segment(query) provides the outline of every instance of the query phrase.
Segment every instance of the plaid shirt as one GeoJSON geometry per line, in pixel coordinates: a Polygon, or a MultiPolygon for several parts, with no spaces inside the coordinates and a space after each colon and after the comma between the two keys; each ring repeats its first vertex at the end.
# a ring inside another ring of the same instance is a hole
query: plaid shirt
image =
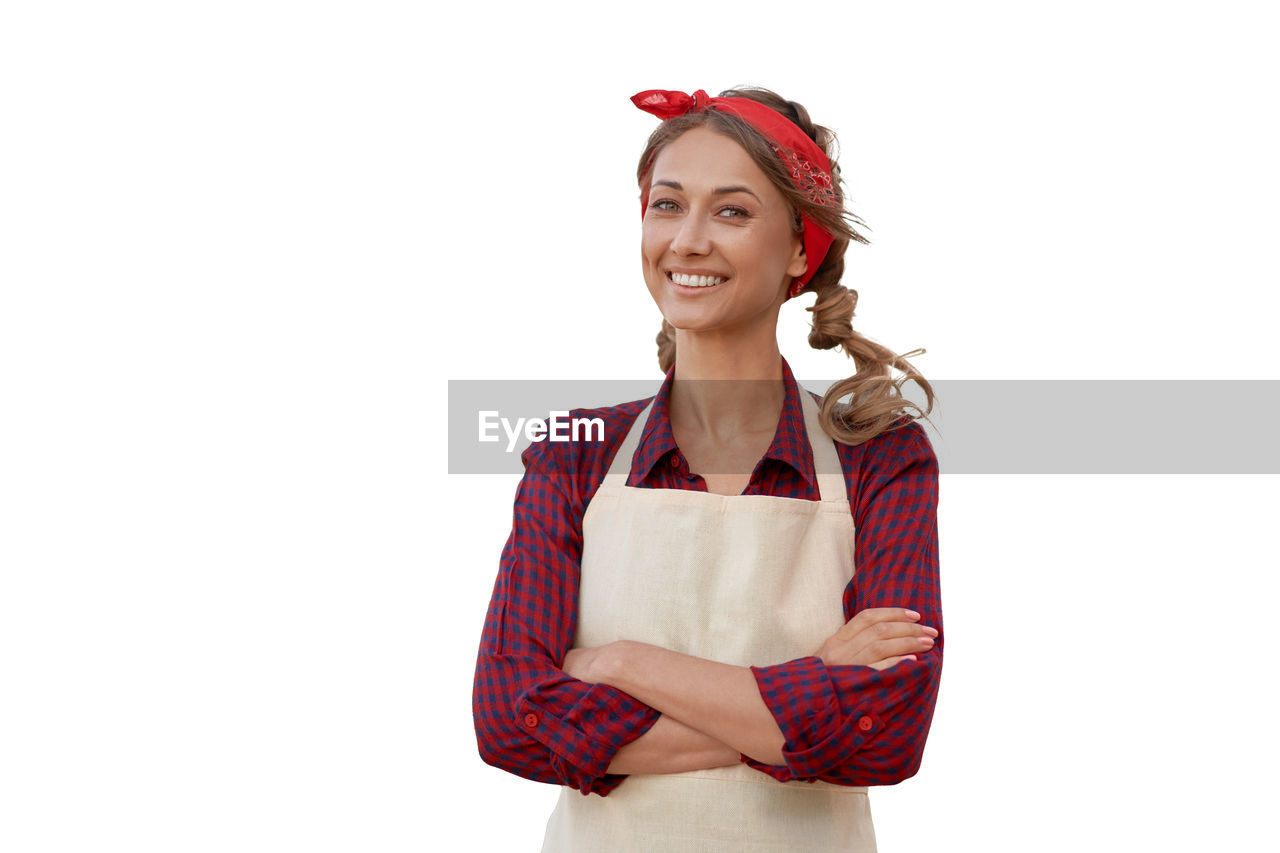
{"type": "MultiPolygon", "coordinates": [[[[660,714],[614,687],[577,681],[558,668],[575,637],[583,514],[623,440],[649,398],[615,406],[571,411],[570,416],[604,419],[604,441],[533,442],[521,456],[526,469],[515,496],[513,528],[504,549],[480,644],[473,691],[473,711],[480,754],[487,763],[536,781],[560,784],[604,796],[628,777],[605,772],[618,750],[645,732],[660,714]]],[[[784,765],[770,766],[744,756],[741,761],[780,780],[821,780],[844,785],[884,785],[902,781],[918,771],[937,696],[943,649],[937,537],[938,463],[930,442],[920,424],[910,421],[854,448],[837,442],[855,525],[855,575],[842,595],[846,620],[865,608],[896,606],[911,608],[940,633],[932,650],[883,671],[860,665],[828,666],[813,655],[772,666],[752,667],[762,696],[785,738],[784,765]]],[[[819,493],[797,385],[784,358],[785,401],[773,442],[753,472],[745,493],[818,501],[819,493]]],[[[704,480],[691,472],[672,436],[668,410],[674,367],[658,391],[627,486],[706,491],[704,480]]]]}

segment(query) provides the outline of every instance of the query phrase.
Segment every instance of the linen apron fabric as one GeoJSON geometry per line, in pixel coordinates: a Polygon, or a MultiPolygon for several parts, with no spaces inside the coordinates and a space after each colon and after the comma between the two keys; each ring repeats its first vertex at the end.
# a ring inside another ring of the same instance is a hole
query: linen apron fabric
{"type": "MultiPolygon", "coordinates": [[[[636,419],[584,515],[576,649],[624,639],[646,642],[680,652],[740,666],[771,665],[814,654],[824,640],[845,623],[842,595],[854,572],[854,527],[842,470],[833,441],[820,428],[817,405],[805,389],[798,388],[820,488],[820,501],[757,495],[726,495],[684,490],[635,488],[625,485],[652,402],[636,419]]],[[[739,765],[673,774],[633,774],[606,797],[588,796],[564,786],[546,827],[542,853],[600,853],[604,851],[647,851],[705,853],[756,851],[876,853],[867,788],[801,781],[782,783],[746,765],[739,765]]]]}

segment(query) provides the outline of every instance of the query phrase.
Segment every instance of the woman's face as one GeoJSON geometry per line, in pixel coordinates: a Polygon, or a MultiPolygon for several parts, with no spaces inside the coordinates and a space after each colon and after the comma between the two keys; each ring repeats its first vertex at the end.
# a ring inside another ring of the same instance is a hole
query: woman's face
{"type": "Polygon", "coordinates": [[[687,331],[744,330],[762,322],[776,326],[777,313],[792,279],[805,273],[802,235],[794,230],[791,205],[737,142],[702,126],[684,133],[661,149],[653,164],[648,205],[643,222],[642,263],[648,288],[664,317],[676,328],[687,331]],[[713,277],[709,285],[707,279],[685,279],[680,274],[713,277]]]}

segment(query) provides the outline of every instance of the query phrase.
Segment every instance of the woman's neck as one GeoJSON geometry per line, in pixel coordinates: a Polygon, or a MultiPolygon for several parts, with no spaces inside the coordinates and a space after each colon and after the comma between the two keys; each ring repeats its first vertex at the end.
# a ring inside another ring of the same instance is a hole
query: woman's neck
{"type": "Polygon", "coordinates": [[[762,340],[711,338],[701,333],[676,331],[676,362],[669,412],[674,428],[692,429],[725,441],[744,433],[767,431],[771,432],[776,428],[785,399],[781,354],[774,334],[762,340]]]}

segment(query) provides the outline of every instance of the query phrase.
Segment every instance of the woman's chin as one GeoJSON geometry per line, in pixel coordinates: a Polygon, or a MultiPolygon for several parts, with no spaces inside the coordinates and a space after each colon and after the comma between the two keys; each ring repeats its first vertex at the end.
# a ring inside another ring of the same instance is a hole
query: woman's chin
{"type": "Polygon", "coordinates": [[[683,332],[698,332],[711,330],[721,325],[718,318],[710,316],[707,312],[683,310],[666,306],[662,306],[667,309],[662,312],[667,322],[676,329],[683,332]]]}

